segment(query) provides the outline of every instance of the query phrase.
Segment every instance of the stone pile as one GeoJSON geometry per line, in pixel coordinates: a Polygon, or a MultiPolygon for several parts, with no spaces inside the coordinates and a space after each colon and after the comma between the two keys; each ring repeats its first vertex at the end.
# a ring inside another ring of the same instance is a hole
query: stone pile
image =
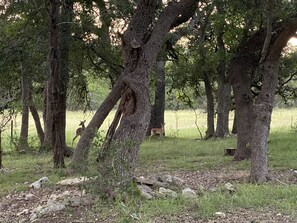
{"type": "Polygon", "coordinates": [[[186,198],[196,198],[198,197],[196,191],[193,190],[186,185],[184,180],[178,177],[170,175],[166,175],[162,176],[157,176],[148,178],[140,177],[136,178],[137,186],[140,191],[142,196],[148,199],[151,199],[161,197],[175,197],[182,196],[186,198]]]}

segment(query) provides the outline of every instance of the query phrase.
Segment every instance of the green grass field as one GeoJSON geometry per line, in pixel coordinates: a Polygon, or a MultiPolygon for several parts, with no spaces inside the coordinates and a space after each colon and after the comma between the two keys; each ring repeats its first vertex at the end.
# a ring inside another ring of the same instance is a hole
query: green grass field
{"type": "MultiPolygon", "coordinates": [[[[139,155],[137,172],[143,174],[153,174],[162,171],[174,173],[178,171],[188,171],[189,173],[197,171],[218,171],[218,175],[222,171],[249,171],[250,161],[234,162],[231,157],[222,156],[225,148],[236,147],[236,137],[231,137],[221,140],[198,140],[199,134],[195,125],[195,114],[191,111],[166,111],[165,118],[165,126],[166,136],[164,141],[155,138],[150,141],[146,140],[142,145],[139,155]]],[[[253,185],[246,182],[235,182],[236,192],[235,196],[228,196],[219,188],[214,192],[204,192],[198,200],[188,201],[181,198],[174,200],[170,198],[151,200],[132,200],[126,206],[127,212],[123,213],[122,207],[113,206],[114,211],[121,213],[118,222],[129,222],[129,213],[136,210],[142,213],[142,222],[148,222],[155,217],[173,215],[186,212],[202,218],[208,218],[218,211],[230,211],[238,208],[262,210],[268,208],[297,218],[297,189],[296,184],[277,184],[253,185]]],[[[48,176],[53,184],[69,175],[66,170],[52,170],[52,154],[46,153],[37,155],[38,142],[32,119],[30,119],[30,144],[36,148],[26,154],[18,155],[11,146],[9,142],[9,133],[8,128],[3,134],[3,143],[4,151],[3,164],[10,172],[0,174],[0,197],[5,195],[12,191],[23,191],[28,189],[24,182],[31,182],[43,176],[48,176]]],[[[272,119],[269,149],[269,170],[274,171],[287,171],[291,169],[297,169],[297,131],[292,128],[297,122],[297,109],[284,110],[279,109],[274,111],[272,119]]],[[[80,120],[90,121],[92,113],[83,114],[82,112],[67,112],[67,144],[71,144],[80,120]]],[[[206,125],[206,114],[199,110],[197,120],[200,129],[204,134],[206,125]]],[[[100,130],[106,131],[112,120],[112,111],[100,130]]],[[[16,121],[16,130],[20,128],[20,121],[19,116],[16,121]]],[[[101,211],[107,209],[99,206],[95,207],[101,211]]],[[[232,127],[232,113],[229,120],[232,127]]],[[[90,154],[96,154],[94,147],[90,154]]],[[[71,160],[66,159],[66,166],[71,160]]]]}

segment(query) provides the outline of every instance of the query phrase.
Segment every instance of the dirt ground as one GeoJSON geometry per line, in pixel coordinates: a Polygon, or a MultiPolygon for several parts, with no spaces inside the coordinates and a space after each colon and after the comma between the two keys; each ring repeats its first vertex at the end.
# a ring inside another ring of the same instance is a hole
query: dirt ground
{"type": "MultiPolygon", "coordinates": [[[[17,222],[60,223],[77,222],[102,222],[110,223],[115,222],[115,217],[116,213],[111,209],[109,214],[102,216],[98,208],[97,212],[91,204],[67,206],[64,210],[47,215],[30,222],[30,217],[34,209],[39,205],[44,205],[54,194],[57,198],[61,194],[65,194],[68,196],[78,196],[81,192],[78,188],[71,186],[48,185],[40,189],[29,189],[24,192],[12,192],[4,197],[0,198],[0,223],[17,222]]],[[[224,215],[214,217],[208,220],[203,220],[191,215],[188,213],[178,216],[164,216],[153,219],[149,222],[154,223],[180,222],[189,223],[195,222],[200,223],[204,222],[213,223],[247,223],[297,223],[297,219],[294,219],[290,216],[275,211],[270,209],[266,209],[260,212],[252,209],[238,209],[231,212],[224,213],[224,215]]],[[[189,185],[192,189],[197,190],[202,187],[206,190],[212,190],[218,186],[228,182],[246,182],[249,173],[246,171],[220,171],[212,170],[210,171],[180,171],[170,172],[170,174],[185,180],[185,184],[189,185]]],[[[270,173],[271,179],[269,183],[276,184],[292,184],[297,185],[297,177],[292,175],[292,171],[275,171],[270,173]]],[[[161,174],[167,174],[165,172],[161,174]]]]}

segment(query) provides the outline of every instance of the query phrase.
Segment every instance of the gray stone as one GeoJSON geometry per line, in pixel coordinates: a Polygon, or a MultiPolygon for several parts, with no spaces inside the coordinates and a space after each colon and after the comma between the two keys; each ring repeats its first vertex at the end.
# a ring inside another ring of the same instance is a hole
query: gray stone
{"type": "Polygon", "coordinates": [[[59,211],[65,209],[65,205],[61,203],[55,202],[48,202],[48,204],[44,206],[38,206],[37,208],[33,209],[32,213],[30,217],[30,221],[32,221],[41,217],[44,215],[59,211]]]}
{"type": "Polygon", "coordinates": [[[48,177],[44,177],[40,178],[40,179],[36,181],[29,185],[31,186],[28,187],[32,188],[36,188],[37,189],[43,187],[45,183],[47,183],[49,181],[48,177]]]}
{"type": "Polygon", "coordinates": [[[141,195],[147,199],[152,199],[153,197],[153,195],[147,192],[143,191],[141,191],[141,195]]]}
{"type": "Polygon", "coordinates": [[[222,212],[215,212],[215,215],[221,218],[225,218],[226,216],[226,214],[222,212]]]}
{"type": "Polygon", "coordinates": [[[181,186],[186,182],[184,180],[178,177],[174,176],[172,178],[172,182],[177,185],[180,186],[181,186]]]}
{"type": "Polygon", "coordinates": [[[182,190],[182,196],[186,198],[197,198],[197,195],[195,191],[189,188],[186,188],[182,190]]]}
{"type": "Polygon", "coordinates": [[[35,194],[30,193],[25,195],[25,200],[29,200],[37,196],[33,195],[35,194]]]}
{"type": "Polygon", "coordinates": [[[137,185],[138,189],[141,191],[148,192],[146,193],[151,193],[152,191],[151,187],[150,187],[146,185],[137,185]]]}
{"type": "Polygon", "coordinates": [[[66,201],[65,199],[65,204],[69,206],[75,207],[82,206],[87,206],[91,205],[95,203],[95,201],[94,197],[85,195],[86,196],[77,196],[69,198],[66,201]]]}
{"type": "Polygon", "coordinates": [[[230,192],[234,192],[234,186],[230,183],[229,182],[225,184],[225,188],[230,192]]]}
{"type": "Polygon", "coordinates": [[[165,189],[167,188],[160,187],[158,191],[161,195],[164,195],[172,197],[177,197],[178,195],[176,192],[170,189],[165,189]]]}

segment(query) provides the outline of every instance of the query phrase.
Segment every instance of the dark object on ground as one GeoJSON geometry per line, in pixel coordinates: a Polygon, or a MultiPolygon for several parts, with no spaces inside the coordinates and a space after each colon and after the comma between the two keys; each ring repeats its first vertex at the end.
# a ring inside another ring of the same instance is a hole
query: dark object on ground
{"type": "Polygon", "coordinates": [[[234,156],[236,149],[232,148],[228,148],[224,150],[224,155],[227,156],[234,156]]]}

